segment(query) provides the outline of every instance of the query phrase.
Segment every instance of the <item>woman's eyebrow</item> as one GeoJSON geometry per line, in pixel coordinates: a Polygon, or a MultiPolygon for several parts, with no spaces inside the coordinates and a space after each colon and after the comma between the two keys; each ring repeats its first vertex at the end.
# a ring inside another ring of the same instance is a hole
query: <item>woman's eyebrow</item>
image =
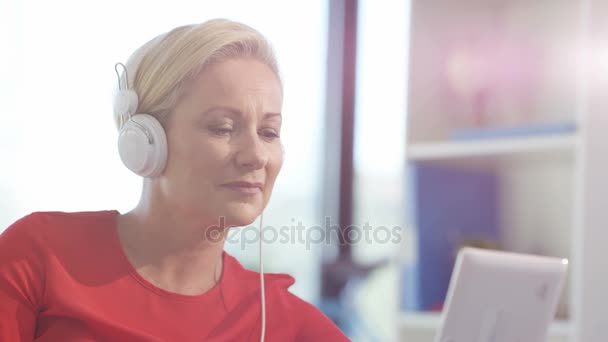
{"type": "MultiPolygon", "coordinates": [[[[225,106],[215,106],[210,108],[203,112],[204,115],[208,114],[212,112],[225,112],[233,115],[240,116],[242,117],[243,115],[241,111],[237,109],[231,107],[225,106]]],[[[268,119],[270,118],[277,117],[282,120],[282,114],[279,112],[267,112],[265,113],[264,114],[264,119],[268,119]]]]}
{"type": "Polygon", "coordinates": [[[280,119],[282,119],[282,115],[281,113],[267,112],[264,114],[264,118],[268,118],[277,117],[280,119]]]}

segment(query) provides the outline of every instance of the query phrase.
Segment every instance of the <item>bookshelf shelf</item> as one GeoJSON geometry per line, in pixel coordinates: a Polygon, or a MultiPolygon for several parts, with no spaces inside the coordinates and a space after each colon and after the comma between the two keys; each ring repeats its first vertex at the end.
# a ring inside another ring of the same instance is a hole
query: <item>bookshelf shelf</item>
{"type": "Polygon", "coordinates": [[[571,151],[577,146],[579,139],[577,134],[564,134],[558,135],[526,137],[491,139],[463,141],[436,142],[426,143],[412,143],[407,150],[407,159],[411,161],[424,161],[486,156],[551,151],[571,151]]]}

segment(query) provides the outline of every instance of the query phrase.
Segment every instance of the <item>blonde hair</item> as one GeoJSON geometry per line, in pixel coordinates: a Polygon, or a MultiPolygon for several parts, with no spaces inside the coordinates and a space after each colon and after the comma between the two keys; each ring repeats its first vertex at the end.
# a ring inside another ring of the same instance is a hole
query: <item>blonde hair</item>
{"type": "MultiPolygon", "coordinates": [[[[121,76],[121,85],[128,81],[128,86],[138,94],[139,102],[136,113],[146,113],[154,116],[165,126],[166,120],[175,108],[189,81],[196,77],[207,65],[221,62],[227,59],[242,57],[249,57],[254,58],[270,67],[281,83],[275,54],[269,41],[258,31],[244,24],[224,19],[214,19],[203,23],[177,27],[166,33],[160,35],[149,41],[135,51],[129,58],[126,64],[128,80],[125,80],[125,72],[121,76]]],[[[120,129],[121,121],[120,114],[115,112],[114,117],[116,126],[120,129]]]]}

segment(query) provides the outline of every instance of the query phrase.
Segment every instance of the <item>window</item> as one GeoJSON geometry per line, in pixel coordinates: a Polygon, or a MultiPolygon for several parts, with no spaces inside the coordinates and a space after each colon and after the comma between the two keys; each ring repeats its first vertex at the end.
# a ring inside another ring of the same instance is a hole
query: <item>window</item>
{"type": "MultiPolygon", "coordinates": [[[[3,158],[0,186],[0,231],[20,217],[32,211],[49,210],[72,211],[114,209],[125,212],[137,204],[142,182],[121,164],[116,147],[117,136],[112,117],[112,95],[116,82],[114,63],[126,60],[132,51],[151,38],[176,26],[202,22],[217,16],[244,22],[256,28],[268,37],[275,47],[285,85],[283,137],[286,151],[286,159],[264,218],[264,226],[280,227],[300,223],[309,228],[318,219],[320,178],[321,146],[312,137],[322,135],[327,34],[327,3],[323,1],[288,2],[275,0],[253,2],[244,0],[209,2],[173,1],[170,7],[163,3],[110,1],[87,2],[62,0],[56,1],[27,0],[0,3],[0,41],[4,49],[0,59],[0,99],[3,104],[0,126],[0,148],[3,158]]],[[[265,245],[265,271],[292,273],[298,280],[291,290],[314,303],[318,295],[318,260],[316,247],[306,248],[304,243],[265,245]]],[[[241,249],[240,244],[227,246],[245,265],[257,265],[257,242],[241,249]]]]}
{"type": "Polygon", "coordinates": [[[362,280],[353,296],[360,326],[359,333],[362,339],[379,340],[394,340],[398,292],[398,268],[394,262],[397,256],[411,247],[407,240],[409,230],[404,225],[404,173],[405,159],[409,30],[409,1],[380,2],[358,0],[358,28],[353,167],[353,224],[358,227],[369,225],[369,238],[363,238],[352,246],[353,261],[360,265],[367,265],[385,259],[390,263],[373,271],[362,280]]]}

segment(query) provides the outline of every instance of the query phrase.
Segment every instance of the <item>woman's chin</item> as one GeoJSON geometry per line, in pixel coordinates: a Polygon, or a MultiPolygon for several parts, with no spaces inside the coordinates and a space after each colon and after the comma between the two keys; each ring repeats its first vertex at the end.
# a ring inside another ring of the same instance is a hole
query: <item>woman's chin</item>
{"type": "Polygon", "coordinates": [[[251,225],[261,213],[261,209],[256,206],[246,205],[240,204],[242,205],[232,206],[226,208],[224,216],[226,220],[226,225],[229,227],[235,227],[251,225]]]}

